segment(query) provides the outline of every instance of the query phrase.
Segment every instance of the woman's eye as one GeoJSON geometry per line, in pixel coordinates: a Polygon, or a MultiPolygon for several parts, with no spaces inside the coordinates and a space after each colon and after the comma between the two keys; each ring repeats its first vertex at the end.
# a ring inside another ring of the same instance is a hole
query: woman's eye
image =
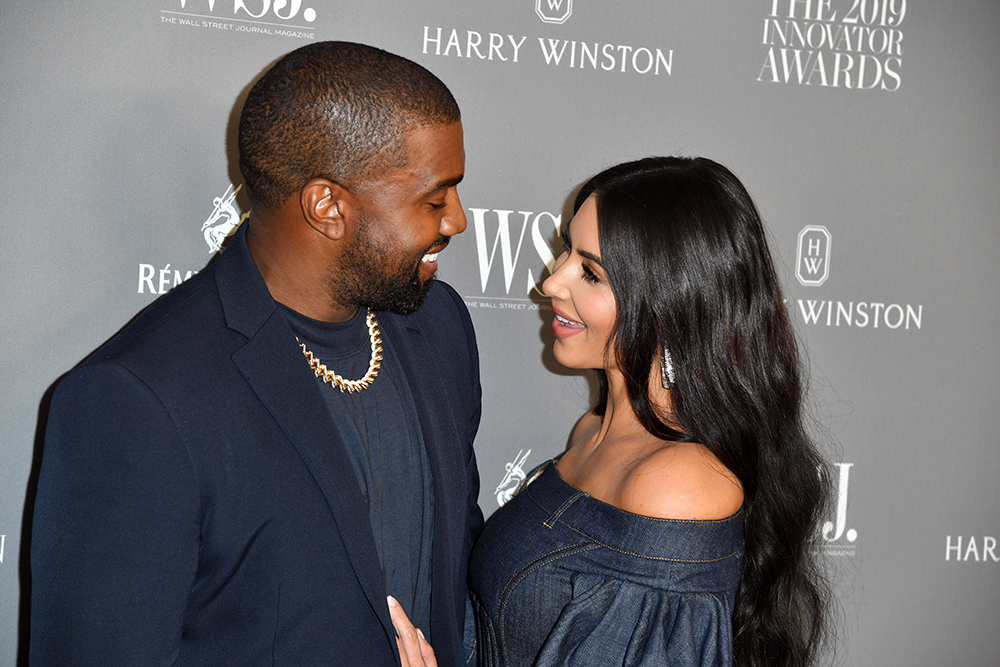
{"type": "Polygon", "coordinates": [[[595,284],[599,284],[601,281],[599,277],[588,267],[586,265],[582,265],[583,279],[587,282],[595,284]]]}

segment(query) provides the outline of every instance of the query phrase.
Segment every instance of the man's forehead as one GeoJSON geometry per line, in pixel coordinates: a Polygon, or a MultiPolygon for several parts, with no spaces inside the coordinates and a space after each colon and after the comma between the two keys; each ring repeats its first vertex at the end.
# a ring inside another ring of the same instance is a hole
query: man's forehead
{"type": "Polygon", "coordinates": [[[403,134],[404,145],[409,149],[421,149],[422,152],[437,151],[444,153],[455,151],[460,151],[464,159],[464,144],[463,127],[460,120],[453,123],[443,124],[419,125],[407,130],[403,134]]]}
{"type": "Polygon", "coordinates": [[[404,164],[386,173],[384,179],[390,182],[408,182],[428,191],[435,191],[455,186],[463,179],[465,158],[461,122],[445,125],[421,126],[407,132],[404,136],[406,151],[406,160],[404,164]]]}

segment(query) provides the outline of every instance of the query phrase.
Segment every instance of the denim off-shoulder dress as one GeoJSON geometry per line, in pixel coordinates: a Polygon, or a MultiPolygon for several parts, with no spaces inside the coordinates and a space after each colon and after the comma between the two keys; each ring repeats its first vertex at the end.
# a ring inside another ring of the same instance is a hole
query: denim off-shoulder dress
{"type": "Polygon", "coordinates": [[[727,519],[703,521],[664,520],[632,514],[595,499],[564,481],[552,460],[531,473],[517,494],[490,518],[473,551],[470,572],[471,597],[476,618],[476,659],[482,667],[642,666],[729,667],[732,663],[732,612],[742,564],[744,519],[742,510],[727,519]]]}

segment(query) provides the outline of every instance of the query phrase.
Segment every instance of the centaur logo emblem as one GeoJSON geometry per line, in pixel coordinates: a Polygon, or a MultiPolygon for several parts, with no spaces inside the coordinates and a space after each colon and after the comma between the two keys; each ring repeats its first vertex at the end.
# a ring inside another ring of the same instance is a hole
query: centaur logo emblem
{"type": "Polygon", "coordinates": [[[573,0],[536,0],[536,5],[535,9],[536,13],[542,21],[547,23],[562,24],[572,15],[573,0]]]}
{"type": "Polygon", "coordinates": [[[798,235],[796,266],[796,277],[803,286],[821,286],[829,276],[830,251],[832,237],[826,227],[809,225],[803,228],[798,235]]]}
{"type": "Polygon", "coordinates": [[[529,448],[526,452],[522,450],[519,451],[513,462],[505,464],[506,473],[502,480],[496,489],[495,494],[499,506],[503,506],[512,497],[517,488],[526,476],[523,466],[531,452],[529,448]]]}
{"type": "Polygon", "coordinates": [[[226,238],[232,235],[238,226],[249,216],[249,212],[241,216],[235,205],[235,198],[243,185],[234,187],[231,183],[224,196],[213,198],[215,209],[202,225],[202,230],[205,240],[209,247],[210,254],[214,254],[220,250],[226,238]]]}

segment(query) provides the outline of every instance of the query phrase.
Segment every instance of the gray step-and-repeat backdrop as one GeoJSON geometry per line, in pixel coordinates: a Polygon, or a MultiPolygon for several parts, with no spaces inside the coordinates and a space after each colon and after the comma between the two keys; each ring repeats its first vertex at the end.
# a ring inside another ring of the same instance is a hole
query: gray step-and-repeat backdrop
{"type": "Polygon", "coordinates": [[[606,165],[650,154],[706,155],[730,166],[754,194],[770,227],[791,311],[808,352],[815,421],[840,487],[821,537],[825,557],[836,574],[842,611],[840,662],[851,665],[995,665],[1000,659],[999,384],[1000,256],[1000,3],[981,0],[541,0],[392,2],[387,0],[80,0],[73,2],[3,2],[0,8],[0,198],[3,358],[0,457],[0,665],[15,665],[23,626],[30,488],[40,449],[40,423],[55,381],[150,302],[205,266],[220,241],[247,209],[235,160],[235,121],[248,85],[280,54],[316,40],[345,39],[378,45],[422,63],[449,84],[463,108],[468,172],[460,191],[470,225],[442,257],[441,275],[463,294],[477,328],[482,356],[484,415],[478,443],[484,512],[494,511],[529,468],[564,449],[570,427],[588,407],[593,385],[586,375],[561,369],[550,355],[549,307],[536,289],[553,258],[553,239],[576,187],[606,165]]]}

